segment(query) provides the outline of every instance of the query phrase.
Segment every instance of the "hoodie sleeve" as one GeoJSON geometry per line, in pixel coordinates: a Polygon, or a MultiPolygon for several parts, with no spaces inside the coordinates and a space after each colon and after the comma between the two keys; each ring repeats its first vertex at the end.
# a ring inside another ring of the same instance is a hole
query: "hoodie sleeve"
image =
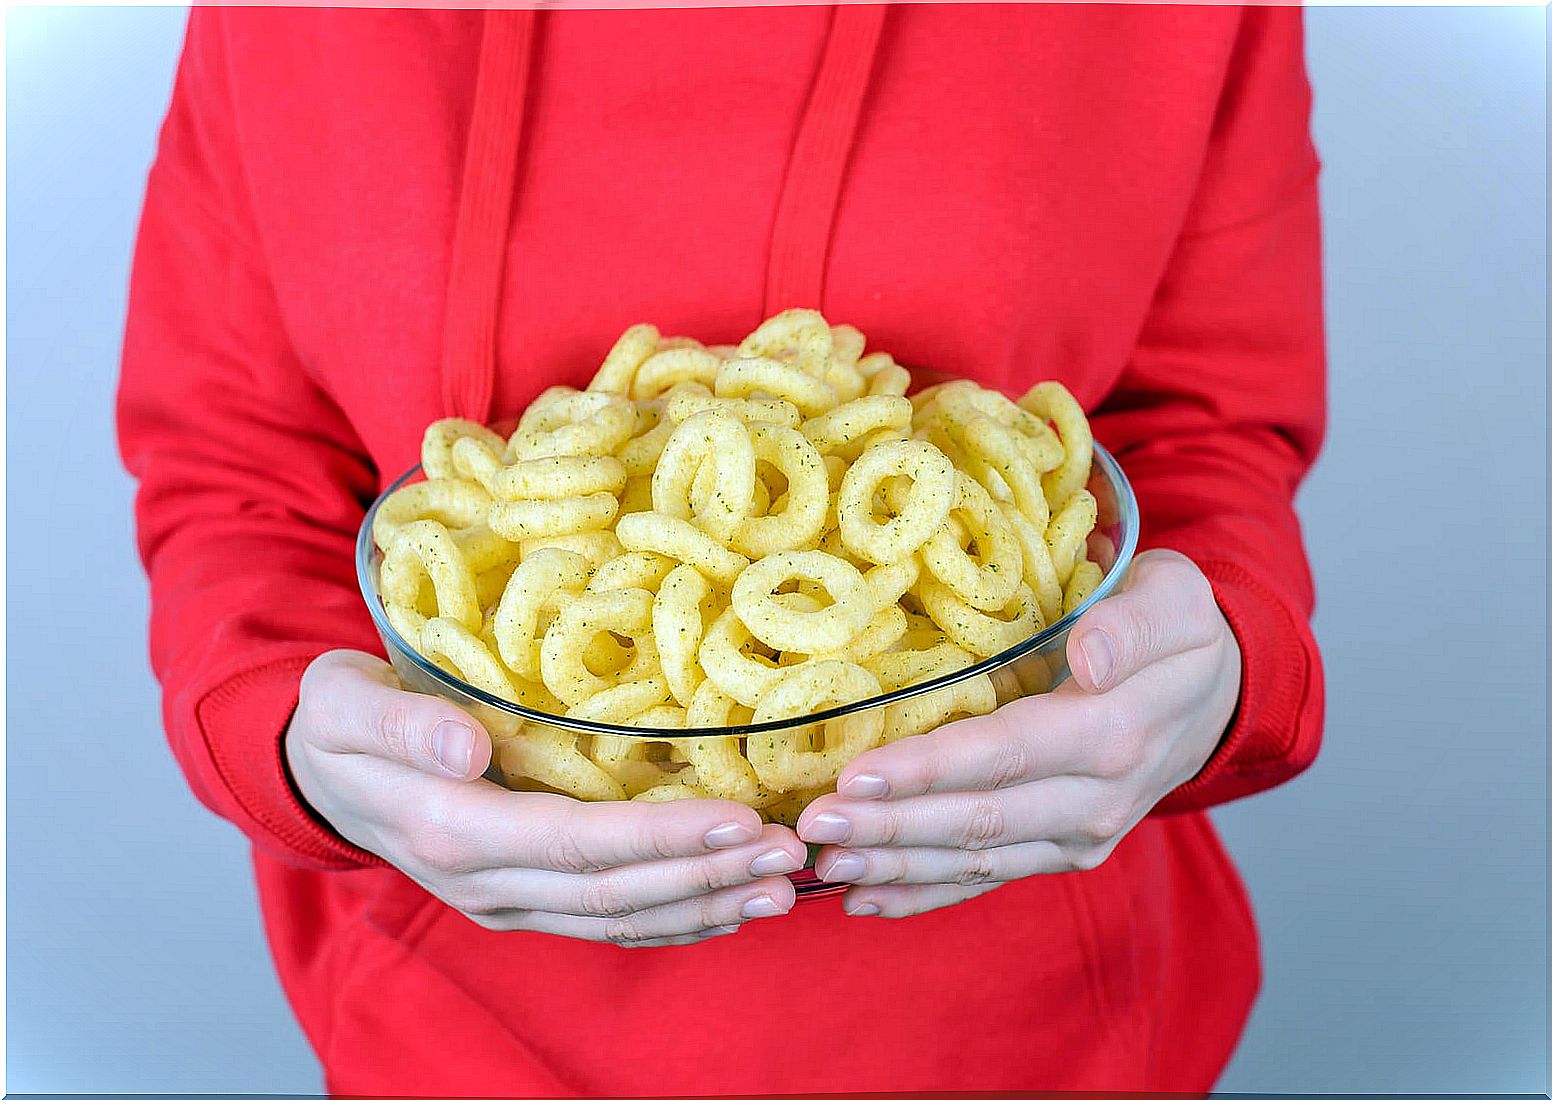
{"type": "Polygon", "coordinates": [[[1255,9],[1245,12],[1194,202],[1127,369],[1093,416],[1094,434],[1116,454],[1136,487],[1142,516],[1142,547],[1171,547],[1191,557],[1206,575],[1244,656],[1241,696],[1232,722],[1203,771],[1161,801],[1157,813],[1197,810],[1272,787],[1307,768],[1319,749],[1323,719],[1323,683],[1319,653],[1309,625],[1315,595],[1292,499],[1322,442],[1325,412],[1317,163],[1309,132],[1310,91],[1304,70],[1301,15],[1292,9],[1255,9]]]}
{"type": "Polygon", "coordinates": [[[132,272],[117,410],[121,455],[138,484],[135,506],[138,545],[151,585],[150,653],[162,690],[166,736],[192,788],[207,807],[235,823],[260,850],[294,864],[325,870],[379,863],[316,820],[294,793],[285,768],[280,740],[297,701],[299,676],[314,656],[338,646],[381,652],[354,580],[352,544],[377,477],[348,420],[304,368],[290,342],[269,278],[244,181],[223,55],[220,11],[195,7],[147,187],[132,272]]]}

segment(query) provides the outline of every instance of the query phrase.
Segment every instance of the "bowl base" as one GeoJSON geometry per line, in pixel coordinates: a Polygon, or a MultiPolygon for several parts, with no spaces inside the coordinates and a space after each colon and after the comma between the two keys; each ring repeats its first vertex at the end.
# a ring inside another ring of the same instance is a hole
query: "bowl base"
{"type": "Polygon", "coordinates": [[[836,896],[843,892],[849,884],[842,882],[828,882],[819,878],[810,866],[787,875],[795,888],[798,902],[836,896]]]}

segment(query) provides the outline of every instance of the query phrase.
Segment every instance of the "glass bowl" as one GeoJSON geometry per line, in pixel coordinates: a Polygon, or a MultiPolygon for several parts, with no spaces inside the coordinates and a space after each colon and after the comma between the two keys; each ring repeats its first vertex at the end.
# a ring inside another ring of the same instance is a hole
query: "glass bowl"
{"type": "MultiPolygon", "coordinates": [[[[533,710],[470,685],[422,656],[403,639],[389,621],[379,593],[378,569],[382,556],[371,535],[377,509],[393,491],[421,476],[418,465],[396,480],[372,504],[359,531],[356,550],[357,575],[363,596],[390,660],[406,690],[445,697],[478,719],[498,744],[518,736],[559,737],[564,744],[584,747],[595,734],[633,739],[642,757],[666,757],[687,740],[715,737],[743,739],[752,734],[783,733],[806,744],[823,744],[823,727],[830,722],[867,720],[871,714],[908,701],[931,714],[932,695],[948,701],[955,686],[983,675],[990,680],[999,706],[1019,697],[1050,691],[1069,675],[1064,646],[1071,628],[1090,606],[1112,593],[1125,577],[1137,545],[1139,520],[1135,495],[1123,471],[1111,455],[1096,442],[1088,486],[1098,502],[1098,520],[1089,537],[1089,557],[1104,569],[1104,577],[1093,593],[1076,608],[1019,644],[967,667],[860,702],[801,717],[744,726],[688,730],[633,727],[572,718],[533,710]]],[[[830,784],[786,795],[762,805],[761,816],[793,825],[806,803],[835,786],[830,784]]],[[[500,749],[485,778],[513,790],[556,790],[503,766],[500,749]]],[[[801,896],[818,896],[845,888],[819,880],[811,869],[816,849],[810,847],[809,865],[791,876],[801,896]]]]}

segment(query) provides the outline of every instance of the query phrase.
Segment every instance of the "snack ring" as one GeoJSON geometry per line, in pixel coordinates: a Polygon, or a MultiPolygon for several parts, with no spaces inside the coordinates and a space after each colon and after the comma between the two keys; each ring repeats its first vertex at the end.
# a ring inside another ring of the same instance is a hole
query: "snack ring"
{"type": "Polygon", "coordinates": [[[623,724],[650,708],[655,708],[665,701],[669,695],[666,681],[660,677],[625,681],[602,689],[570,707],[566,716],[604,723],[623,724]]]}
{"type": "Polygon", "coordinates": [[[988,714],[997,707],[996,692],[988,676],[983,674],[891,705],[886,709],[881,744],[887,744],[905,737],[928,732],[957,719],[988,714]]]}
{"type": "Polygon", "coordinates": [[[919,589],[921,601],[929,616],[955,644],[979,657],[987,657],[1006,649],[1037,632],[1045,625],[1033,596],[1027,586],[1020,584],[999,618],[972,607],[945,585],[931,578],[923,578],[919,589]]]}
{"type": "Polygon", "coordinates": [[[745,651],[753,638],[732,607],[727,607],[708,629],[699,650],[700,662],[707,678],[726,694],[745,706],[754,707],[763,695],[781,681],[787,671],[768,659],[745,651]]]}
{"type": "Polygon", "coordinates": [[[588,582],[590,567],[581,555],[557,548],[544,548],[527,555],[513,571],[494,614],[493,629],[501,658],[518,676],[535,681],[542,680],[540,648],[542,610],[558,595],[573,597],[581,593],[588,582]]]}
{"type": "MultiPolygon", "coordinates": [[[[876,708],[828,721],[815,736],[823,743],[810,747],[800,744],[800,736],[792,731],[750,734],[745,743],[749,761],[763,784],[776,792],[832,784],[844,765],[879,742],[883,732],[884,715],[876,708]]],[[[809,714],[880,694],[878,680],[862,666],[839,660],[828,660],[800,666],[763,696],[753,718],[756,723],[809,714]]]]}
{"type": "Polygon", "coordinates": [[[551,500],[498,500],[491,506],[488,521],[492,529],[505,538],[515,542],[601,530],[607,527],[618,513],[619,501],[611,492],[598,492],[581,497],[551,500]]]}
{"type": "Polygon", "coordinates": [[[585,592],[563,603],[540,644],[540,669],[543,683],[557,698],[572,706],[624,680],[647,678],[658,671],[655,647],[648,639],[653,595],[639,588],[599,592],[585,592]],[[628,669],[604,678],[589,670],[581,657],[595,637],[606,631],[636,641],[636,652],[628,669]]]}
{"type": "Polygon", "coordinates": [[[714,391],[717,396],[740,398],[762,392],[791,403],[805,416],[814,416],[833,408],[838,402],[838,395],[830,384],[798,368],[767,358],[733,359],[723,363],[715,381],[714,391]]]}
{"type": "Polygon", "coordinates": [[[462,418],[444,418],[430,424],[422,435],[421,463],[428,477],[434,479],[446,479],[460,476],[455,469],[452,451],[458,439],[467,438],[483,443],[498,455],[506,445],[505,440],[484,425],[462,418]]]}
{"type": "Polygon", "coordinates": [[[686,520],[653,511],[634,513],[620,517],[614,532],[625,549],[656,552],[694,566],[712,579],[724,584],[730,584],[748,564],[749,559],[728,549],[686,520]]]}
{"type": "MultiPolygon", "coordinates": [[[[769,798],[770,792],[764,790],[752,766],[742,753],[735,737],[728,736],[686,737],[678,743],[679,749],[696,772],[699,784],[710,797],[730,799],[750,804],[769,798]]],[[[707,678],[697,687],[686,712],[686,728],[715,728],[733,725],[738,704],[707,678]]]]}
{"type": "Polygon", "coordinates": [[[1023,578],[1036,597],[1044,623],[1053,623],[1060,617],[1063,599],[1063,585],[1057,573],[1044,532],[1011,502],[1002,504],[1003,514],[1019,546],[1023,561],[1023,578]]]}
{"type": "Polygon", "coordinates": [[[630,395],[634,400],[643,401],[656,399],[674,386],[688,382],[694,382],[711,387],[723,360],[699,346],[686,346],[658,350],[643,361],[636,370],[630,389],[630,395]]]}
{"type": "Polygon", "coordinates": [[[789,309],[767,319],[738,345],[737,354],[744,358],[763,358],[789,363],[808,375],[822,378],[828,368],[835,339],[831,327],[819,312],[807,309],[789,309]]]}
{"type": "Polygon", "coordinates": [[[963,525],[978,551],[974,557],[962,547],[951,524],[940,527],[922,546],[921,556],[928,571],[970,606],[985,611],[994,611],[1004,607],[1022,580],[1023,563],[1020,549],[1006,520],[983,486],[961,471],[955,479],[956,500],[950,515],[963,525]]]}
{"type": "Polygon", "coordinates": [[[1044,536],[1059,582],[1066,585],[1078,560],[1083,556],[1087,537],[1097,520],[1097,501],[1086,489],[1078,489],[1067,497],[1065,502],[1052,518],[1044,536]]]}
{"type": "Polygon", "coordinates": [[[858,638],[871,621],[875,608],[862,574],[850,563],[818,550],[806,551],[782,551],[765,557],[746,568],[732,586],[731,606],[753,636],[774,649],[804,653],[822,653],[842,650],[858,638]],[[831,605],[812,612],[784,606],[772,597],[783,584],[804,579],[820,586],[833,601],[831,605]]]}
{"type": "Polygon", "coordinates": [[[867,382],[866,393],[871,396],[905,396],[912,381],[908,370],[898,365],[888,352],[874,352],[863,356],[857,363],[857,370],[867,382]]]}
{"type": "Polygon", "coordinates": [[[911,403],[902,396],[863,396],[840,405],[806,422],[801,431],[823,455],[855,443],[880,430],[901,431],[909,428],[912,415],[911,403]]]}
{"type": "Polygon", "coordinates": [[[706,630],[703,608],[712,593],[711,585],[701,573],[690,565],[676,564],[662,581],[657,590],[652,609],[652,626],[659,650],[659,657],[671,694],[683,706],[689,708],[706,677],[700,665],[699,652],[706,630]]]}
{"type": "Polygon", "coordinates": [[[589,391],[607,393],[623,396],[629,393],[639,367],[660,347],[660,332],[655,326],[648,324],[636,324],[627,329],[611,348],[588,387],[589,391]]]}
{"type": "Polygon", "coordinates": [[[450,449],[451,464],[455,476],[476,482],[491,492],[493,479],[502,468],[502,454],[506,443],[490,432],[488,439],[466,434],[455,439],[450,449]]]}
{"type": "Polygon", "coordinates": [[[640,588],[656,593],[662,583],[676,567],[677,563],[672,559],[655,553],[642,551],[630,551],[599,565],[586,585],[588,590],[597,591],[630,588],[640,588]]]}
{"type": "Polygon", "coordinates": [[[783,425],[763,423],[752,425],[749,432],[757,463],[766,463],[786,480],[786,491],[763,512],[758,509],[741,523],[731,539],[735,549],[753,558],[802,547],[819,537],[824,528],[830,493],[827,467],[814,447],[801,433],[783,425]]]}
{"type": "Polygon", "coordinates": [[[944,523],[955,500],[955,471],[947,456],[930,444],[914,440],[889,443],[868,450],[853,463],[842,479],[836,508],[841,538],[850,552],[878,564],[895,563],[917,551],[944,523]],[[911,479],[910,495],[897,515],[881,524],[874,520],[874,496],[887,478],[902,476],[911,479]]]}
{"type": "Polygon", "coordinates": [[[676,426],[661,455],[652,478],[653,508],[660,514],[686,520],[692,520],[719,541],[727,542],[751,512],[755,488],[755,450],[745,424],[725,412],[713,410],[696,414],[676,426]],[[699,501],[692,490],[698,473],[709,477],[711,489],[699,501]]]}
{"type": "Polygon", "coordinates": [[[493,475],[487,488],[499,499],[508,501],[531,500],[560,500],[600,493],[617,494],[624,488],[627,475],[625,466],[617,458],[593,455],[564,455],[527,460],[503,467],[493,475]]]}
{"type": "Polygon", "coordinates": [[[475,581],[459,547],[446,527],[432,520],[418,520],[406,525],[398,534],[383,560],[380,581],[385,610],[394,626],[404,637],[418,639],[427,617],[418,608],[422,582],[428,579],[434,594],[437,614],[455,620],[472,632],[481,628],[483,617],[477,599],[475,581]]]}
{"type": "Polygon", "coordinates": [[[615,533],[607,530],[597,530],[571,534],[525,539],[519,543],[520,555],[524,560],[539,549],[548,548],[564,549],[582,556],[587,562],[590,569],[596,569],[606,562],[624,553],[624,549],[615,533]]]}
{"type": "Polygon", "coordinates": [[[1103,571],[1096,562],[1085,560],[1077,563],[1063,595],[1062,610],[1064,614],[1072,612],[1096,590],[1103,577],[1103,571]]]}
{"type": "Polygon", "coordinates": [[[483,523],[490,504],[490,496],[480,485],[460,480],[433,480],[406,485],[390,493],[376,509],[372,526],[372,537],[378,547],[386,552],[399,531],[407,524],[419,520],[434,520],[451,529],[467,528],[483,523]]]}
{"type": "Polygon", "coordinates": [[[531,724],[518,731],[514,736],[493,741],[493,764],[510,786],[516,787],[531,779],[554,790],[566,793],[585,801],[619,801],[628,797],[622,785],[579,750],[579,734],[548,725],[531,724]]]}
{"type": "Polygon", "coordinates": [[[526,417],[506,444],[505,457],[510,461],[570,455],[607,455],[629,439],[636,421],[635,408],[624,398],[611,393],[590,391],[559,395],[548,402],[536,416],[526,417]]]}
{"type": "Polygon", "coordinates": [[[877,677],[883,691],[892,691],[929,678],[966,668],[975,662],[974,655],[947,641],[932,645],[926,649],[907,649],[881,654],[863,663],[865,667],[877,677]]]}
{"type": "Polygon", "coordinates": [[[791,402],[777,398],[718,397],[709,393],[703,394],[687,390],[676,394],[669,399],[665,411],[665,417],[675,423],[679,423],[699,413],[712,410],[725,411],[747,424],[766,423],[785,425],[796,429],[802,422],[802,414],[791,402]]]}
{"type": "Polygon", "coordinates": [[[1057,381],[1047,381],[1035,385],[1019,400],[1018,405],[1039,417],[1054,423],[1059,434],[1064,457],[1056,468],[1043,475],[1043,487],[1049,506],[1053,511],[1060,508],[1072,494],[1082,489],[1089,479],[1092,459],[1092,432],[1082,408],[1067,388],[1057,381]]]}

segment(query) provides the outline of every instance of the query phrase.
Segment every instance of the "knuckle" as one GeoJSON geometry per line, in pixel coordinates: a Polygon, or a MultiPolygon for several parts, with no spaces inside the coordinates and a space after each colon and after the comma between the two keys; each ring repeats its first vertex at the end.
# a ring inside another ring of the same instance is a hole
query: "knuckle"
{"type": "Polygon", "coordinates": [[[631,913],[634,908],[621,882],[615,875],[597,875],[590,878],[581,891],[579,903],[584,915],[609,918],[622,918],[631,913]]]}
{"type": "Polygon", "coordinates": [[[1110,797],[1101,802],[1091,813],[1085,823],[1082,832],[1085,838],[1101,845],[1116,839],[1125,832],[1129,824],[1130,815],[1122,800],[1115,797],[1110,797]]]}
{"type": "Polygon", "coordinates": [[[998,739],[993,751],[989,780],[993,788],[1000,788],[1011,785],[1025,777],[1029,772],[1031,764],[1029,746],[1012,729],[1003,731],[1004,735],[998,739]]]}
{"type": "Polygon", "coordinates": [[[633,947],[645,945],[654,938],[650,931],[632,914],[610,920],[604,927],[604,935],[608,942],[620,947],[633,947]]]}
{"type": "Polygon", "coordinates": [[[898,853],[870,853],[867,859],[867,871],[863,879],[867,884],[882,885],[900,882],[905,878],[908,870],[906,859],[898,853]]]}
{"type": "Polygon", "coordinates": [[[642,833],[639,851],[641,858],[648,860],[660,860],[672,858],[676,855],[676,846],[671,835],[661,825],[655,825],[642,833]]]}
{"type": "Polygon", "coordinates": [[[443,898],[449,905],[473,919],[492,917],[500,912],[504,908],[487,891],[471,882],[460,880],[443,891],[443,898]]]}
{"type": "Polygon", "coordinates": [[[597,863],[586,852],[571,829],[561,826],[545,828],[539,844],[540,857],[544,866],[565,873],[580,874],[600,869],[597,863]]]}
{"type": "Polygon", "coordinates": [[[967,850],[983,849],[999,843],[1004,837],[1006,829],[1006,815],[1000,800],[995,798],[979,798],[971,804],[970,811],[962,823],[959,834],[960,846],[967,850]]]}
{"type": "Polygon", "coordinates": [[[1134,602],[1129,602],[1120,612],[1119,628],[1121,635],[1118,642],[1122,650],[1122,664],[1134,668],[1149,661],[1159,651],[1159,629],[1154,617],[1148,614],[1134,602]],[[1131,657],[1130,662],[1126,659],[1128,651],[1131,657]]]}
{"type": "Polygon", "coordinates": [[[526,913],[497,907],[474,910],[461,910],[469,920],[484,929],[497,932],[521,930],[527,927],[526,913]]]}
{"type": "Polygon", "coordinates": [[[995,873],[995,860],[991,852],[985,851],[966,851],[953,877],[953,884],[960,886],[975,886],[991,881],[995,873]]]}
{"type": "Polygon", "coordinates": [[[724,865],[710,859],[699,859],[689,864],[690,885],[693,892],[699,895],[709,894],[733,883],[733,877],[724,865]]]}
{"type": "Polygon", "coordinates": [[[1132,773],[1140,762],[1143,734],[1138,722],[1129,714],[1119,711],[1111,720],[1107,729],[1096,739],[1092,749],[1094,770],[1096,774],[1104,778],[1120,778],[1132,773]]]}
{"type": "Polygon", "coordinates": [[[412,740],[413,718],[412,709],[407,698],[394,697],[384,701],[377,715],[376,732],[383,749],[390,757],[401,760],[409,760],[412,740]]]}
{"type": "Polygon", "coordinates": [[[1111,850],[1108,846],[1098,845],[1086,845],[1069,853],[1068,859],[1073,870],[1084,872],[1096,870],[1107,860],[1111,850]]]}
{"type": "Polygon", "coordinates": [[[423,824],[413,830],[407,837],[407,852],[418,865],[442,874],[453,874],[466,869],[462,846],[444,830],[431,825],[423,824]]]}
{"type": "MultiPolygon", "coordinates": [[[[871,831],[876,833],[878,846],[891,847],[901,843],[904,832],[904,823],[901,815],[898,811],[888,810],[876,815],[870,823],[872,827],[871,831]]],[[[854,827],[861,831],[863,820],[857,820],[854,827]]]]}

